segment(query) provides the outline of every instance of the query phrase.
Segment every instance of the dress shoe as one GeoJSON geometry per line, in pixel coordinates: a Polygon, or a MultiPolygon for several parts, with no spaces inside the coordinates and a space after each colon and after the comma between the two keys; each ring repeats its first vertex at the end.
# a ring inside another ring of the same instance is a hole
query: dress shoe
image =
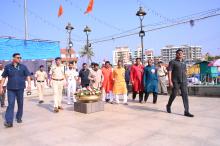
{"type": "Polygon", "coordinates": [[[2,109],[3,108],[7,107],[5,105],[1,105],[2,109]]]}
{"type": "Polygon", "coordinates": [[[6,128],[10,128],[13,127],[13,124],[12,124],[5,122],[4,125],[6,128]]]}
{"type": "Polygon", "coordinates": [[[22,123],[22,120],[21,119],[17,119],[17,123],[22,123]]]}
{"type": "Polygon", "coordinates": [[[194,117],[194,115],[188,112],[184,112],[184,116],[189,117],[194,117]]]}
{"type": "Polygon", "coordinates": [[[171,113],[171,109],[167,104],[166,109],[168,113],[171,113]]]}
{"type": "Polygon", "coordinates": [[[55,107],[54,110],[55,113],[58,113],[59,111],[57,107],[55,107]]]}
{"type": "Polygon", "coordinates": [[[63,107],[62,106],[58,106],[58,109],[63,110],[63,107]]]}
{"type": "Polygon", "coordinates": [[[41,104],[45,101],[41,100],[40,99],[39,104],[41,104]]]}

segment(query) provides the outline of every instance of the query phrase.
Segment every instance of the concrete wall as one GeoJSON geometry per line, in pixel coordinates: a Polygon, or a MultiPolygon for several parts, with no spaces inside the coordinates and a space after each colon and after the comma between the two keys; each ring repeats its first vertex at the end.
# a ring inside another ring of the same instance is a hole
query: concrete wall
{"type": "Polygon", "coordinates": [[[189,95],[200,96],[207,97],[205,96],[212,97],[220,97],[220,86],[202,86],[196,85],[198,86],[190,86],[188,87],[188,91],[189,95]]]}

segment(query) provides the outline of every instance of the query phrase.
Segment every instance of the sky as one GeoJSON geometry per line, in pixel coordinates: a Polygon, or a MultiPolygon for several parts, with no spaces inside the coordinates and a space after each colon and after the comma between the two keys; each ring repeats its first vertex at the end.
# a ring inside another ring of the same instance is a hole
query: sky
{"type": "MultiPolygon", "coordinates": [[[[118,34],[131,29],[139,27],[140,23],[139,18],[135,15],[141,4],[147,13],[143,21],[143,24],[149,26],[144,28],[146,30],[151,29],[150,24],[154,24],[158,22],[173,22],[175,18],[186,16],[199,12],[206,11],[212,9],[220,8],[220,0],[160,0],[94,0],[94,4],[93,11],[89,14],[85,15],[84,12],[88,4],[89,0],[27,0],[28,10],[28,25],[29,39],[38,39],[60,41],[60,48],[66,48],[67,44],[67,38],[68,36],[65,27],[69,21],[74,26],[74,30],[72,32],[73,45],[75,51],[78,52],[86,44],[86,36],[82,29],[87,25],[93,30],[89,35],[89,40],[94,40],[106,37],[114,34],[118,34]],[[63,5],[64,13],[59,19],[57,15],[60,4],[63,5]]],[[[181,25],[156,31],[146,33],[144,40],[144,49],[153,49],[156,56],[160,55],[160,49],[167,45],[194,45],[202,47],[204,53],[208,52],[212,55],[220,55],[220,28],[220,16],[202,20],[194,23],[196,24],[192,27],[188,24],[181,25]]],[[[24,19],[23,0],[0,0],[0,7],[1,11],[0,16],[0,36],[12,36],[20,39],[24,39],[24,19]]],[[[113,50],[117,47],[124,46],[128,46],[133,52],[140,44],[140,39],[138,35],[134,35],[132,36],[101,43],[93,44],[92,47],[95,53],[94,61],[101,62],[103,59],[112,61],[113,50]]],[[[140,31],[138,29],[129,33],[131,33],[140,31]]]]}

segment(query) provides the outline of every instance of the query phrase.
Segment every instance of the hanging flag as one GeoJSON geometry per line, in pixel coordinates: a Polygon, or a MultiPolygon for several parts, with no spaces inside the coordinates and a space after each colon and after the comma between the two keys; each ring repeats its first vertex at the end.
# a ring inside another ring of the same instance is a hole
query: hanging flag
{"type": "Polygon", "coordinates": [[[90,0],[90,1],[87,8],[86,12],[84,14],[90,13],[91,12],[93,8],[94,0],[90,0]]]}
{"type": "Polygon", "coordinates": [[[60,17],[63,13],[63,9],[62,5],[60,5],[58,13],[58,17],[60,17]]]}

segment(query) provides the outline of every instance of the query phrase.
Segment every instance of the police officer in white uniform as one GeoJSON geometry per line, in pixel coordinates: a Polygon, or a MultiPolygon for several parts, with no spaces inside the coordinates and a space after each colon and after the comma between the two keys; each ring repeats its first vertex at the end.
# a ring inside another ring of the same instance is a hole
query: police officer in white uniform
{"type": "Polygon", "coordinates": [[[76,70],[76,68],[73,63],[74,62],[70,62],[69,64],[69,68],[66,72],[65,75],[66,73],[67,83],[67,95],[68,99],[67,104],[72,104],[71,99],[71,94],[72,92],[73,102],[76,102],[76,99],[74,93],[75,95],[76,89],[76,85],[78,78],[79,74],[76,70]]]}

